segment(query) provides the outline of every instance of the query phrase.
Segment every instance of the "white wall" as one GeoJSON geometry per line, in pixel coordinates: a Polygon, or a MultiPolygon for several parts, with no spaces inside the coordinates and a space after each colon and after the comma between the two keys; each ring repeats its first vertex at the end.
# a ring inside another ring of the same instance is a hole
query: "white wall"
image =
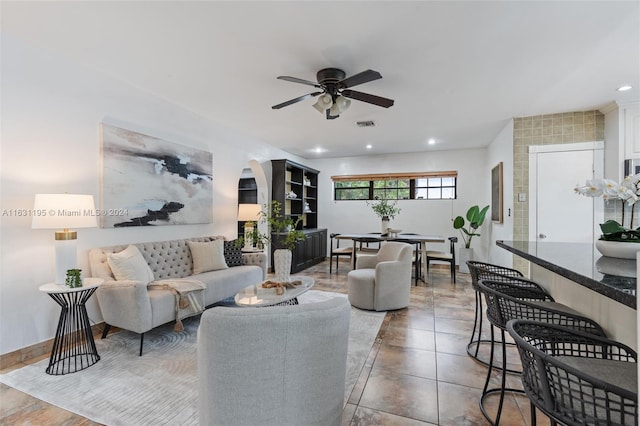
{"type": "Polygon", "coordinates": [[[621,111],[617,103],[613,102],[601,110],[605,118],[604,132],[605,148],[605,160],[604,177],[618,181],[623,178],[624,170],[623,166],[624,154],[624,142],[620,134],[621,111]]]}
{"type": "MultiPolygon", "coordinates": [[[[103,75],[31,47],[3,33],[1,86],[2,96],[0,162],[1,166],[0,267],[0,353],[4,354],[48,339],[53,337],[60,309],[47,295],[38,292],[39,285],[52,281],[54,273],[54,230],[31,230],[31,218],[11,213],[12,209],[31,209],[35,194],[64,192],[93,194],[99,208],[99,149],[98,128],[99,122],[106,122],[163,139],[214,152],[213,224],[138,228],[100,229],[80,229],[78,233],[79,267],[88,272],[87,250],[92,247],[133,242],[149,241],[219,234],[232,238],[236,236],[237,188],[239,176],[252,158],[263,164],[273,158],[292,158],[287,153],[223,127],[156,97],[103,75]]],[[[89,317],[95,322],[102,321],[94,296],[88,304],[89,317]]]]}
{"type": "MultiPolygon", "coordinates": [[[[488,262],[501,265],[508,267],[512,267],[513,263],[513,257],[511,253],[495,245],[495,240],[513,240],[514,195],[513,190],[513,169],[514,165],[513,158],[513,119],[511,119],[505,127],[497,136],[489,146],[487,152],[486,174],[490,175],[492,168],[496,166],[499,162],[503,162],[503,224],[492,222],[489,218],[486,224],[489,231],[490,241],[488,256],[488,262]]],[[[489,180],[489,189],[491,184],[489,180]]]]}
{"type": "MultiPolygon", "coordinates": [[[[404,231],[425,234],[460,237],[459,231],[452,229],[452,218],[458,215],[465,215],[469,207],[475,204],[482,206],[490,204],[490,169],[486,166],[486,149],[455,150],[359,157],[348,157],[333,159],[306,161],[306,164],[321,171],[319,178],[319,227],[328,229],[329,233],[357,233],[380,232],[381,226],[380,220],[364,201],[334,201],[331,176],[370,173],[401,172],[444,171],[454,170],[458,171],[458,197],[455,201],[445,200],[399,200],[400,214],[390,222],[390,226],[404,231]]],[[[489,241],[486,223],[480,230],[481,238],[474,237],[472,244],[479,259],[487,259],[489,241]]],[[[447,251],[450,247],[446,244],[431,244],[430,248],[447,251]]],[[[461,246],[461,237],[457,246],[461,246]]]]}

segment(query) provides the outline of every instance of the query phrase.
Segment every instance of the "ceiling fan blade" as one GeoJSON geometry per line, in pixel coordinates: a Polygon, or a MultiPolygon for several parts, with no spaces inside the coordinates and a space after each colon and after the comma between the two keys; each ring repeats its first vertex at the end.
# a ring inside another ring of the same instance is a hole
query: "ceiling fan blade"
{"type": "Polygon", "coordinates": [[[360,92],[351,90],[344,90],[340,93],[345,97],[365,102],[379,106],[383,107],[388,108],[394,105],[394,100],[365,93],[360,92]]]}
{"type": "Polygon", "coordinates": [[[317,96],[323,93],[324,92],[313,92],[288,101],[282,103],[277,105],[272,106],[272,109],[279,109],[295,103],[299,102],[308,98],[317,96]]]}
{"type": "Polygon", "coordinates": [[[283,80],[291,82],[303,84],[312,86],[318,88],[322,87],[318,84],[318,83],[298,78],[294,77],[286,76],[278,76],[277,79],[283,80]]]}
{"type": "Polygon", "coordinates": [[[367,70],[346,78],[337,83],[340,88],[347,88],[351,87],[372,81],[383,78],[379,72],[369,69],[367,70]]]}

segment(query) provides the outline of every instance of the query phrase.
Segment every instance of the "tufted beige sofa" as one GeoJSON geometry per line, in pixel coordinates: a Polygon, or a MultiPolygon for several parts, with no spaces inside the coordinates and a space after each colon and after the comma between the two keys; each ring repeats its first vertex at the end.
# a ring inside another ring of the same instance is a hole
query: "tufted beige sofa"
{"type": "MultiPolygon", "coordinates": [[[[105,280],[96,293],[106,326],[103,335],[103,339],[107,334],[110,327],[114,326],[141,334],[140,356],[142,352],[144,333],[155,327],[175,320],[175,297],[169,290],[147,289],[148,283],[136,281],[116,281],[107,262],[108,253],[116,253],[126,249],[128,245],[114,246],[90,249],[89,255],[91,275],[105,280]]],[[[207,286],[204,292],[205,304],[209,306],[233,296],[240,290],[250,285],[261,282],[265,278],[267,269],[267,258],[265,253],[243,253],[244,265],[193,275],[192,256],[186,239],[132,244],[138,248],[149,265],[156,280],[175,278],[193,278],[202,282],[207,286]]],[[[204,242],[224,238],[219,236],[188,239],[192,241],[204,242]]]]}

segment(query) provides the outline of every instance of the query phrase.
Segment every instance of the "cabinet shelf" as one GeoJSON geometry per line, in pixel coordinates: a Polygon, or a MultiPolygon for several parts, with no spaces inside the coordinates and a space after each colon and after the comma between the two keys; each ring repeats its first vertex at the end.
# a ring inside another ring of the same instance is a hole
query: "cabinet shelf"
{"type": "MultiPolygon", "coordinates": [[[[294,219],[301,218],[297,228],[304,231],[306,239],[298,243],[292,252],[292,272],[297,272],[321,261],[326,257],[327,243],[326,229],[318,229],[318,217],[317,213],[318,205],[317,199],[318,193],[318,177],[319,171],[286,159],[272,160],[272,200],[280,202],[284,206],[286,215],[294,219]],[[311,212],[304,212],[304,203],[308,203],[311,212]],[[293,191],[298,196],[292,199],[287,194],[293,191]]],[[[272,250],[278,247],[272,246],[272,250]]]]}

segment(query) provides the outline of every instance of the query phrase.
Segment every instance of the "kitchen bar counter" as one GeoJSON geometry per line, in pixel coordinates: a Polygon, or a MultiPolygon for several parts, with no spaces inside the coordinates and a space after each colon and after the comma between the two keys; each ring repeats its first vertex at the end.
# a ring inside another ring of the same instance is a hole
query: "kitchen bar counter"
{"type": "Polygon", "coordinates": [[[636,279],[637,269],[635,260],[618,259],[601,256],[593,244],[513,241],[497,241],[496,245],[530,261],[530,278],[542,286],[553,296],[556,301],[567,305],[584,315],[597,321],[603,328],[609,337],[635,348],[637,344],[636,279]]]}
{"type": "Polygon", "coordinates": [[[497,245],[527,260],[605,296],[632,308],[636,309],[636,261],[606,257],[601,256],[593,244],[514,241],[496,241],[497,245]]]}

